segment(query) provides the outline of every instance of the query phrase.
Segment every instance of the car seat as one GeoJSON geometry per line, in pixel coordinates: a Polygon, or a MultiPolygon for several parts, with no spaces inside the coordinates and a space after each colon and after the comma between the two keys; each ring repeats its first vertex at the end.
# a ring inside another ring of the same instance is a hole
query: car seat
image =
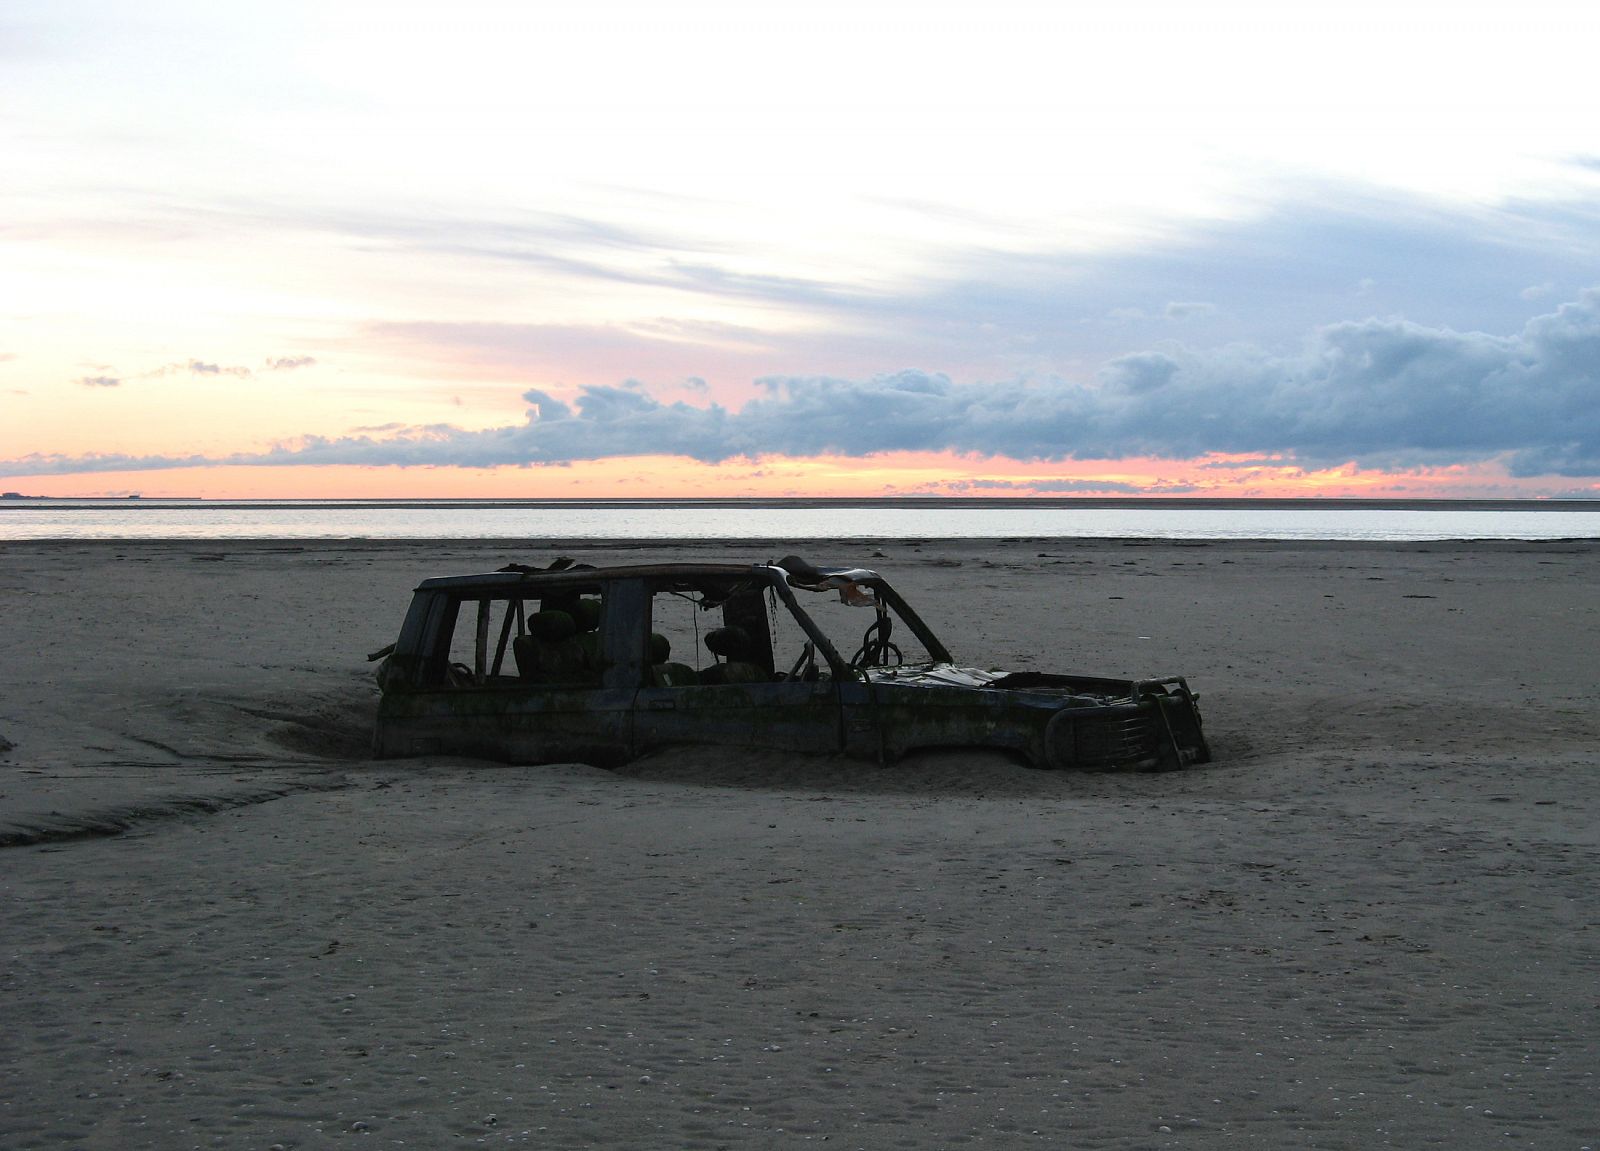
{"type": "Polygon", "coordinates": [[[700,682],[717,685],[768,682],[769,678],[760,666],[751,660],[753,644],[747,632],[742,628],[730,625],[710,631],[705,638],[706,647],[720,660],[700,672],[700,682]]]}

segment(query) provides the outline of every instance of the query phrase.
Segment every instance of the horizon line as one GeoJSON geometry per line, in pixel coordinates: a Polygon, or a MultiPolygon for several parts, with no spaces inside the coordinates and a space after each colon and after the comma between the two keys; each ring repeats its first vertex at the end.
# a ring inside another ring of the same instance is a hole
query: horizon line
{"type": "Polygon", "coordinates": [[[100,496],[53,496],[7,492],[0,496],[0,509],[44,502],[55,504],[116,504],[127,506],[188,503],[217,505],[244,504],[261,507],[439,507],[482,508],[503,506],[617,508],[640,507],[909,507],[935,505],[962,507],[1004,507],[1147,508],[1241,510],[1252,508],[1324,508],[1350,510],[1594,510],[1600,507],[1600,497],[1491,497],[1229,496],[960,496],[942,495],[828,496],[542,497],[235,497],[112,495],[100,496]]]}

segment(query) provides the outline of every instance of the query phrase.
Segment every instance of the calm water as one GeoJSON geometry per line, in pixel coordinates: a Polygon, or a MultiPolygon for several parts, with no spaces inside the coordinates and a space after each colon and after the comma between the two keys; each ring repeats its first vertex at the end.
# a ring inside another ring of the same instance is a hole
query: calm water
{"type": "Polygon", "coordinates": [[[987,538],[1008,537],[1336,540],[1532,539],[1600,538],[1600,500],[1591,505],[1405,506],[1318,506],[1310,502],[1262,505],[1114,506],[1012,501],[982,504],[929,500],[819,505],[811,503],[553,503],[521,501],[183,501],[119,500],[0,500],[0,540],[181,539],[400,539],[407,538],[564,539],[628,539],[987,538]]]}

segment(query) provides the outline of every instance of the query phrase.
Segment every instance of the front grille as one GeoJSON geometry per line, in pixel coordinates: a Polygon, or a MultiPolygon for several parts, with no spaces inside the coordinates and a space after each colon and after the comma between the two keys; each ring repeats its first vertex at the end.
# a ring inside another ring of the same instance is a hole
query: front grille
{"type": "Polygon", "coordinates": [[[1159,718],[1152,707],[1133,715],[1113,718],[1080,720],[1070,727],[1070,747],[1060,749],[1069,763],[1082,768],[1135,768],[1153,766],[1157,763],[1160,732],[1159,718]]]}

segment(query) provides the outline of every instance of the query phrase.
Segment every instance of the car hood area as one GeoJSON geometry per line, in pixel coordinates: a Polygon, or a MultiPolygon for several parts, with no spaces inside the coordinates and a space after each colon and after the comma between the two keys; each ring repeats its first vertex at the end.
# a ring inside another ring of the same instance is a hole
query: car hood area
{"type": "Polygon", "coordinates": [[[1000,669],[983,669],[943,663],[861,669],[868,682],[878,685],[911,688],[951,688],[1004,690],[1054,696],[1094,696],[1097,703],[1133,696],[1135,686],[1133,681],[1026,671],[1011,671],[1000,669]]]}
{"type": "Polygon", "coordinates": [[[862,669],[862,673],[869,682],[912,686],[979,688],[991,687],[1012,673],[998,670],[986,670],[949,664],[938,663],[895,667],[877,667],[862,669]]]}

